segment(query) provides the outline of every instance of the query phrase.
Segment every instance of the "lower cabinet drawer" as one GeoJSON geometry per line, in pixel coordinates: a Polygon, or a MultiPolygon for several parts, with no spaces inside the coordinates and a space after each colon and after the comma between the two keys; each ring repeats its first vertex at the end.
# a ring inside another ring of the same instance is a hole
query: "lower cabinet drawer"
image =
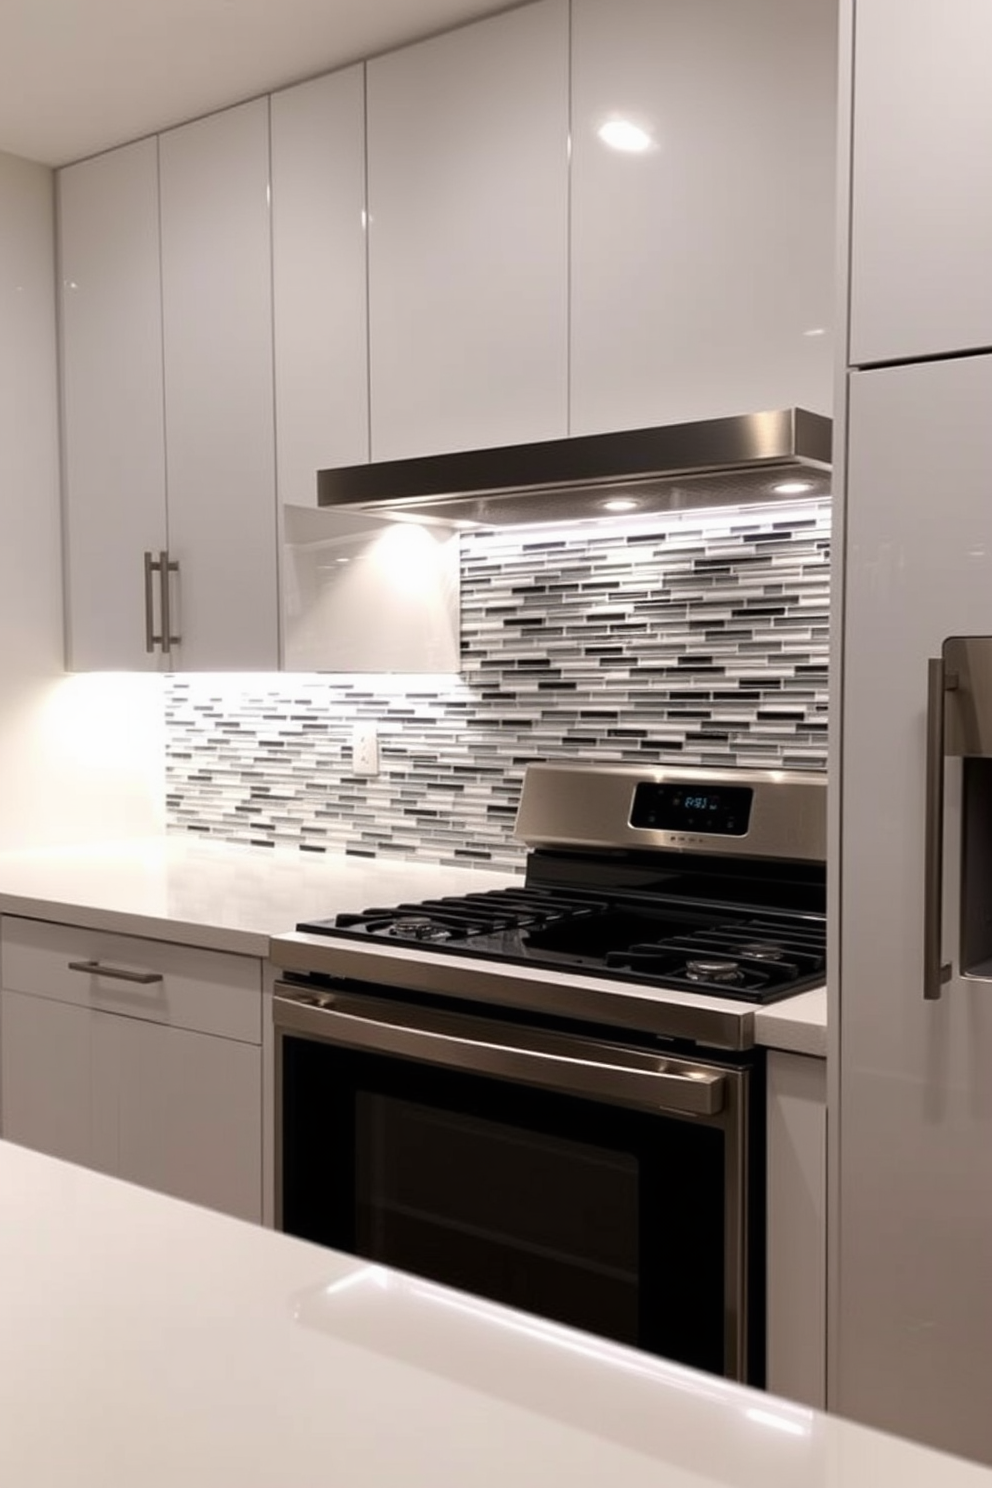
{"type": "Polygon", "coordinates": [[[7,990],[260,1045],[262,1034],[261,961],[255,958],[4,915],[0,924],[0,979],[7,990]]]}

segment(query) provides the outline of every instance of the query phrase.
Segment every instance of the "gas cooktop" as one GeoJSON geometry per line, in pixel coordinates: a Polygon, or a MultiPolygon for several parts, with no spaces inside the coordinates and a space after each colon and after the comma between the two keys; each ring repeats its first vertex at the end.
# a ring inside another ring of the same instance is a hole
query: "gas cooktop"
{"type": "Polygon", "coordinates": [[[825,926],[821,916],[674,903],[648,905],[633,899],[566,894],[551,888],[523,887],[341,914],[330,920],[302,923],[296,928],[305,933],[407,946],[607,977],[672,989],[765,1003],[821,983],[825,968],[825,926]]]}
{"type": "Polygon", "coordinates": [[[604,977],[670,990],[764,1004],[824,982],[825,974],[825,781],[819,776],[780,771],[648,770],[601,766],[533,765],[527,769],[515,833],[530,847],[523,887],[379,907],[297,925],[302,933],[381,948],[409,947],[553,971],[604,977]]]}

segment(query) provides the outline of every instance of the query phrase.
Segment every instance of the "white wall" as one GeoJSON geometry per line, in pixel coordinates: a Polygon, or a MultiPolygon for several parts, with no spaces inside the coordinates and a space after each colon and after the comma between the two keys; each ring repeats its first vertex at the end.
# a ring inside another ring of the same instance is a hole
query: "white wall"
{"type": "Polygon", "coordinates": [[[164,764],[161,679],[155,677],[63,676],[54,255],[53,179],[47,168],[0,153],[0,849],[149,833],[164,827],[164,764]]]}

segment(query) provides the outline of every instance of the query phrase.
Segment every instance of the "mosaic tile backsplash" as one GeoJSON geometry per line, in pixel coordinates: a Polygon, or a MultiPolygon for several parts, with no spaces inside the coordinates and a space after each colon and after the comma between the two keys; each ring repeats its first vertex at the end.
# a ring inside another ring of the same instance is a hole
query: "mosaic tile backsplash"
{"type": "Polygon", "coordinates": [[[306,675],[170,677],[167,684],[167,802],[169,829],[261,845],[519,869],[524,853],[510,838],[524,765],[542,759],[826,768],[830,502],[822,501],[792,508],[746,509],[574,527],[504,529],[463,534],[461,553],[462,673],[459,677],[306,675]],[[379,731],[380,775],[365,779],[352,774],[351,735],[355,719],[375,720],[379,731]]]}

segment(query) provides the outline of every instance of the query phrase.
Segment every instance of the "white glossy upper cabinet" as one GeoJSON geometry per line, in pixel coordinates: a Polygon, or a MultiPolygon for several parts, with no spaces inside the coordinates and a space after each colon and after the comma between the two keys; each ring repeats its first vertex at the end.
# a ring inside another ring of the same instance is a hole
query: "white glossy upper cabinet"
{"type": "Polygon", "coordinates": [[[636,0],[572,0],[571,433],[585,433],[798,405],[829,414],[832,406],[837,0],[713,0],[705,5],[636,0]],[[598,132],[607,123],[632,126],[643,134],[641,151],[611,147],[598,132]]]}
{"type": "Polygon", "coordinates": [[[315,507],[317,469],[359,463],[369,458],[365,194],[364,68],[359,65],[274,94],[271,100],[273,288],[274,296],[277,487],[280,502],[315,507]]]}
{"type": "Polygon", "coordinates": [[[71,669],[158,667],[160,653],[146,650],[145,551],[158,554],[166,545],[164,426],[157,141],[150,138],[60,171],[58,178],[65,504],[65,557],[68,664],[71,669]]]}
{"type": "Polygon", "coordinates": [[[375,460],[565,436],[567,429],[568,0],[542,0],[373,60],[367,64],[371,432],[371,455],[375,460]]]}
{"type": "Polygon", "coordinates": [[[173,590],[173,623],[181,639],[173,654],[176,669],[274,669],[278,664],[278,628],[269,185],[269,104],[262,98],[165,133],[160,138],[162,282],[170,556],[180,564],[173,590]]]}
{"type": "Polygon", "coordinates": [[[992,150],[992,99],[988,77],[992,45],[992,7],[980,0],[860,0],[855,8],[854,129],[851,243],[851,362],[854,366],[992,346],[992,198],[984,178],[992,150]]]}

